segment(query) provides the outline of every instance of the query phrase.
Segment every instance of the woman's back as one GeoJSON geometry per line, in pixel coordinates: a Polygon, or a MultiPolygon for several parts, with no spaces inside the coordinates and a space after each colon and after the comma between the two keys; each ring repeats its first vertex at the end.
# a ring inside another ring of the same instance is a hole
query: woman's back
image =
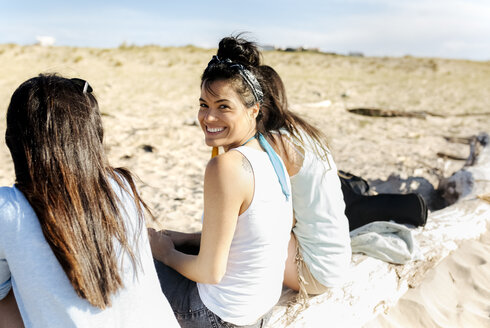
{"type": "Polygon", "coordinates": [[[291,180],[292,196],[296,222],[293,231],[298,244],[300,253],[309,270],[318,281],[324,286],[331,287],[340,285],[346,277],[351,257],[351,251],[348,220],[344,213],[345,206],[335,163],[330,152],[326,151],[320,156],[315,150],[315,142],[307,133],[301,132],[301,142],[294,138],[282,128],[279,132],[273,133],[273,143],[277,151],[286,163],[291,180]]]}
{"type": "Polygon", "coordinates": [[[304,144],[303,149],[304,157],[303,164],[298,173],[291,177],[292,193],[296,223],[293,229],[306,264],[315,278],[325,286],[329,287],[341,284],[345,278],[351,259],[351,251],[348,221],[344,213],[345,207],[336,166],[330,153],[326,154],[327,159],[321,159],[312,149],[313,140],[307,136],[303,135],[304,144]]]}
{"type": "Polygon", "coordinates": [[[111,299],[113,305],[104,310],[90,305],[88,301],[78,296],[45,239],[35,213],[22,193],[15,187],[0,187],[0,262],[0,298],[5,295],[11,284],[24,322],[26,327],[144,327],[161,326],[161,322],[177,327],[175,319],[166,299],[160,290],[158,279],[156,275],[145,229],[138,229],[138,213],[132,197],[111,180],[112,187],[121,202],[121,214],[128,233],[128,238],[135,253],[138,264],[135,271],[127,253],[123,252],[115,240],[114,250],[118,259],[123,286],[111,299]],[[155,320],[157,314],[162,317],[155,320]]]}

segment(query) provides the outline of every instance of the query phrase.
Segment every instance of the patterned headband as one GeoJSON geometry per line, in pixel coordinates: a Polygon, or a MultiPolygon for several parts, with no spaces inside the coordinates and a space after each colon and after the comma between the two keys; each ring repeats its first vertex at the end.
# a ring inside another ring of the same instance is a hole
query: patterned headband
{"type": "Polygon", "coordinates": [[[92,88],[88,83],[88,82],[82,79],[78,78],[71,78],[70,80],[74,83],[80,88],[82,89],[82,92],[83,94],[90,93],[94,90],[92,88]]]}
{"type": "Polygon", "coordinates": [[[208,68],[211,66],[219,64],[223,64],[227,65],[231,69],[236,69],[242,78],[248,86],[252,92],[254,97],[255,101],[262,104],[263,100],[263,92],[259,82],[252,72],[244,67],[242,64],[232,62],[229,58],[221,59],[215,55],[208,64],[208,68]]]}

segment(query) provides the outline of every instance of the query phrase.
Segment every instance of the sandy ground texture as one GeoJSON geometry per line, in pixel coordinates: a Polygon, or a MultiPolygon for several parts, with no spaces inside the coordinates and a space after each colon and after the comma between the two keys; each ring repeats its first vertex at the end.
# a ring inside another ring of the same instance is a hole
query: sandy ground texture
{"type": "Polygon", "coordinates": [[[490,262],[488,254],[490,253],[490,231],[487,226],[487,232],[477,240],[472,240],[462,243],[460,247],[443,260],[438,266],[428,271],[423,281],[417,288],[411,289],[398,301],[397,305],[364,326],[365,328],[432,327],[490,327],[490,262]]]}
{"type": "MultiPolygon", "coordinates": [[[[369,179],[374,186],[395,177],[399,191],[418,190],[428,195],[433,194],[439,180],[461,168],[465,161],[448,159],[438,152],[466,159],[470,151],[467,144],[448,141],[447,137],[467,137],[483,132],[490,133],[490,62],[478,62],[429,58],[350,57],[310,52],[264,52],[264,63],[274,67],[284,80],[292,108],[327,134],[338,168],[369,179]],[[354,114],[346,111],[353,108],[372,108],[395,111],[420,113],[417,117],[373,117],[354,114]]],[[[123,46],[113,49],[0,45],[0,132],[5,132],[5,114],[11,94],[20,83],[42,72],[56,72],[68,77],[83,77],[92,85],[103,115],[106,147],[110,161],[115,166],[126,166],[142,179],[137,184],[143,197],[151,207],[157,219],[148,225],[188,231],[200,230],[201,224],[203,172],[210,154],[196,120],[198,106],[200,75],[215,51],[191,47],[172,48],[123,46]]],[[[0,185],[14,184],[13,164],[2,136],[0,143],[0,185]]],[[[488,298],[490,284],[487,280],[479,285],[481,293],[488,298]]],[[[425,305],[421,301],[409,307],[414,315],[425,305]]],[[[488,262],[489,251],[480,254],[475,249],[474,258],[481,256],[488,262]]],[[[487,304],[485,310],[488,318],[490,311],[487,304]]],[[[469,263],[468,270],[477,265],[469,263]]]]}

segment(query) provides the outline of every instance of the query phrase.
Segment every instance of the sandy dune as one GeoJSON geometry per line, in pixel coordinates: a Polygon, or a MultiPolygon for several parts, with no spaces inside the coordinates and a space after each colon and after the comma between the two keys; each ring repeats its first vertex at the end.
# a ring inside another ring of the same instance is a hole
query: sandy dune
{"type": "MultiPolygon", "coordinates": [[[[463,166],[464,161],[451,160],[436,156],[438,152],[467,158],[469,151],[468,145],[446,141],[445,137],[466,137],[482,132],[490,132],[490,111],[488,107],[490,96],[490,62],[479,62],[411,57],[391,58],[349,57],[305,52],[265,52],[264,62],[276,68],[284,79],[293,109],[313,122],[327,134],[339,168],[380,183],[395,175],[405,183],[399,187],[405,191],[422,187],[430,193],[442,177],[447,177],[463,166]],[[349,113],[345,109],[357,107],[404,111],[431,112],[424,118],[396,117],[392,118],[370,117],[349,113]]],[[[0,45],[0,115],[3,119],[11,94],[21,82],[41,72],[57,72],[66,76],[86,78],[93,87],[103,113],[108,155],[113,165],[128,167],[142,179],[138,184],[143,197],[153,210],[157,220],[149,225],[184,230],[199,230],[202,205],[202,176],[210,153],[195,122],[198,105],[200,75],[214,51],[195,48],[125,47],[109,49],[0,45]]],[[[474,327],[489,325],[490,276],[488,271],[489,249],[488,234],[480,242],[473,240],[459,249],[464,255],[455,254],[437,268],[420,287],[410,291],[388,317],[380,320],[383,324],[404,327],[435,326],[457,326],[474,327]]],[[[14,181],[13,166],[2,136],[0,144],[0,185],[11,185],[14,181]]],[[[1,135],[5,132],[5,120],[1,119],[0,126],[1,135]]]]}
{"type": "Polygon", "coordinates": [[[446,258],[435,268],[428,271],[423,282],[416,289],[411,289],[398,301],[397,305],[364,327],[483,327],[488,327],[490,323],[490,263],[488,254],[490,253],[490,230],[488,230],[480,239],[467,241],[461,244],[459,248],[446,258]]]}

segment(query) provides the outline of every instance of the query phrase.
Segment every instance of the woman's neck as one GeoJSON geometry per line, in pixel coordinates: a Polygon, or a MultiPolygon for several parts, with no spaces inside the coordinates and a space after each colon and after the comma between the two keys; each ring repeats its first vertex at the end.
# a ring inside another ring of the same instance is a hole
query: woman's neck
{"type": "Polygon", "coordinates": [[[225,151],[226,152],[230,150],[231,149],[247,145],[248,144],[256,138],[258,132],[257,131],[253,131],[255,132],[249,133],[247,138],[243,138],[243,140],[240,144],[236,145],[231,145],[223,147],[225,151]]]}

